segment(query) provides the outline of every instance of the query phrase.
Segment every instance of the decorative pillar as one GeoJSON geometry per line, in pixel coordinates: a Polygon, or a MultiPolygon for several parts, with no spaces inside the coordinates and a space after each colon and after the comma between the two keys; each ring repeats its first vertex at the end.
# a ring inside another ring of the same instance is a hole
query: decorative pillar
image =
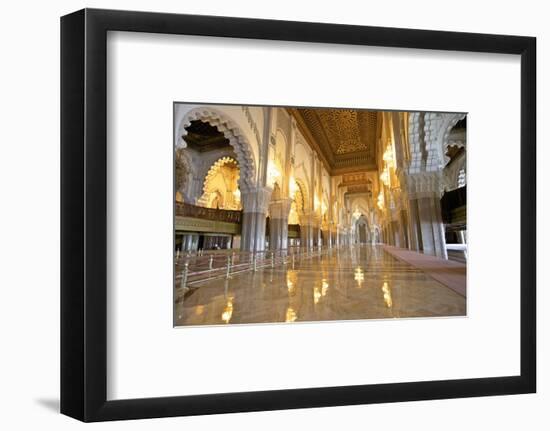
{"type": "Polygon", "coordinates": [[[300,229],[301,243],[301,247],[309,248],[313,247],[314,243],[313,221],[314,217],[313,217],[312,213],[303,213],[300,218],[300,229]]]}
{"type": "Polygon", "coordinates": [[[322,245],[324,247],[328,247],[330,242],[330,231],[325,225],[323,230],[323,225],[320,229],[320,241],[321,239],[320,245],[322,245]]]}
{"type": "Polygon", "coordinates": [[[191,251],[192,249],[192,235],[191,233],[187,233],[182,236],[182,244],[181,251],[191,251]]]}
{"type": "Polygon", "coordinates": [[[261,187],[241,192],[241,200],[243,208],[243,214],[241,226],[241,251],[261,251],[265,250],[265,234],[267,212],[269,203],[271,197],[272,189],[268,187],[261,187]]]}
{"type": "Polygon", "coordinates": [[[440,198],[438,193],[437,195],[432,197],[432,219],[433,221],[432,226],[434,238],[434,246],[436,251],[436,255],[445,259],[448,258],[446,246],[445,233],[445,229],[442,217],[440,198]]]}
{"type": "Polygon", "coordinates": [[[409,199],[409,226],[410,240],[409,247],[411,250],[418,251],[422,250],[421,234],[419,231],[419,224],[418,222],[419,218],[418,207],[418,203],[416,199],[409,199]]]}
{"type": "Polygon", "coordinates": [[[288,247],[288,218],[292,200],[289,198],[284,198],[276,201],[272,201],[269,205],[270,223],[269,241],[271,250],[286,250],[288,247]]]}
{"type": "Polygon", "coordinates": [[[421,251],[425,254],[436,256],[447,259],[446,243],[444,233],[444,226],[441,214],[439,185],[440,183],[440,174],[436,172],[432,173],[424,173],[416,174],[410,177],[409,203],[411,222],[411,227],[415,227],[416,240],[416,244],[421,251]]]}
{"type": "Polygon", "coordinates": [[[320,238],[321,232],[320,230],[319,219],[317,215],[314,215],[312,218],[311,233],[312,231],[312,246],[316,246],[320,245],[320,238]]]}
{"type": "Polygon", "coordinates": [[[433,218],[432,197],[424,197],[417,200],[418,204],[420,227],[420,231],[422,239],[422,250],[424,254],[432,255],[436,256],[436,250],[434,237],[433,218]]]}

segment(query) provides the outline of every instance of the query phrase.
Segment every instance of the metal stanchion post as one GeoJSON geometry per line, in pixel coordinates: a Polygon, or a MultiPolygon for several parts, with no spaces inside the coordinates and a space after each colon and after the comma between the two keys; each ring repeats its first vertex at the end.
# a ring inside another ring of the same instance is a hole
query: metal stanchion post
{"type": "Polygon", "coordinates": [[[274,257],[275,253],[276,252],[272,251],[271,256],[271,268],[274,268],[274,257]]]}
{"type": "Polygon", "coordinates": [[[257,253],[253,252],[253,271],[256,272],[257,270],[257,261],[256,254],[257,253]]]}
{"type": "Polygon", "coordinates": [[[184,265],[184,267],[181,282],[181,287],[182,289],[186,289],[186,285],[188,276],[188,267],[189,263],[186,261],[184,265]]]}
{"type": "Polygon", "coordinates": [[[213,268],[213,255],[210,255],[209,262],[209,270],[212,270],[213,268]]]}
{"type": "Polygon", "coordinates": [[[227,258],[226,279],[227,278],[229,278],[231,266],[231,259],[229,255],[227,258]]]}

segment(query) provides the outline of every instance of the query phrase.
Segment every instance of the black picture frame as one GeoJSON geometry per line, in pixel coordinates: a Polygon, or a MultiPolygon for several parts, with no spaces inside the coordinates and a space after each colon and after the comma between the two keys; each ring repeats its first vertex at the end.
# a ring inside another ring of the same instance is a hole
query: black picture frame
{"type": "Polygon", "coordinates": [[[330,406],[529,393],[536,392],[536,38],[527,37],[267,20],[90,9],[84,9],[61,18],[61,413],[85,421],[98,421],[330,406]],[[117,400],[107,401],[107,160],[107,31],[122,31],[357,45],[487,53],[513,54],[521,56],[521,303],[521,374],[516,376],[314,388],[117,400]]]}

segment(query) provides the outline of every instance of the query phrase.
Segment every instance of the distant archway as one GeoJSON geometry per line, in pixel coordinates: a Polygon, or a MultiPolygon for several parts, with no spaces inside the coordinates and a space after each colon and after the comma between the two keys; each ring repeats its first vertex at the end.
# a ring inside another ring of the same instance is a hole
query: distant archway
{"type": "Polygon", "coordinates": [[[291,201],[288,223],[292,225],[300,225],[300,218],[304,213],[304,197],[303,193],[302,188],[297,182],[293,191],[292,203],[291,201]]]}
{"type": "Polygon", "coordinates": [[[222,157],[215,162],[210,168],[203,182],[203,193],[198,202],[199,205],[211,208],[234,210],[239,210],[241,207],[241,202],[239,184],[240,171],[238,162],[234,159],[230,157],[222,157]]]}
{"type": "Polygon", "coordinates": [[[359,244],[367,244],[370,240],[370,233],[369,224],[367,218],[362,214],[356,219],[354,224],[355,236],[355,242],[359,244]]]}

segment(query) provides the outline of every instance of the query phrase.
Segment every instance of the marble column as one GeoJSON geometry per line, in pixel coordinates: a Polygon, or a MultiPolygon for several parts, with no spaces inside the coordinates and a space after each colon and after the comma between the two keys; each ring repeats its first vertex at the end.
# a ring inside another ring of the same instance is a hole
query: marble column
{"type": "Polygon", "coordinates": [[[243,207],[243,214],[241,226],[241,251],[261,251],[265,250],[266,221],[268,206],[270,200],[272,189],[268,187],[259,187],[241,192],[241,200],[243,207]]]}
{"type": "Polygon", "coordinates": [[[309,234],[309,226],[306,220],[301,220],[300,223],[300,247],[303,248],[309,248],[309,239],[310,235],[309,234]]]}
{"type": "Polygon", "coordinates": [[[193,238],[190,233],[189,234],[183,235],[182,248],[182,252],[183,250],[187,251],[191,250],[191,244],[193,240],[193,238]]]}
{"type": "Polygon", "coordinates": [[[447,259],[446,247],[444,233],[444,226],[442,220],[439,198],[436,196],[428,196],[417,199],[422,251],[426,254],[440,257],[447,259]]]}
{"type": "Polygon", "coordinates": [[[315,226],[315,219],[313,213],[303,213],[300,218],[301,242],[301,246],[305,248],[312,248],[316,243],[315,237],[316,233],[315,226]]]}
{"type": "Polygon", "coordinates": [[[312,225],[312,245],[315,247],[319,245],[319,240],[320,230],[318,225],[312,225]]]}
{"type": "Polygon", "coordinates": [[[331,224],[328,229],[327,232],[327,243],[326,245],[330,248],[332,248],[334,246],[335,242],[335,235],[333,225],[331,224]]]}
{"type": "Polygon", "coordinates": [[[320,233],[321,241],[321,245],[324,247],[328,247],[330,243],[330,232],[328,229],[324,229],[321,227],[320,233]]]}
{"type": "Polygon", "coordinates": [[[270,249],[275,250],[286,250],[288,247],[288,218],[292,201],[288,198],[273,201],[269,204],[270,224],[269,241],[270,249]]]}
{"type": "Polygon", "coordinates": [[[432,226],[434,238],[434,243],[435,251],[437,256],[446,259],[448,258],[446,247],[445,233],[445,229],[442,217],[441,207],[440,200],[438,196],[434,196],[431,201],[432,205],[433,222],[432,226]]]}
{"type": "Polygon", "coordinates": [[[401,239],[400,237],[399,224],[397,220],[392,220],[390,223],[390,229],[392,234],[392,238],[393,244],[396,247],[402,247],[400,240],[401,239]]]}
{"type": "Polygon", "coordinates": [[[411,248],[416,249],[426,254],[447,259],[447,255],[445,237],[444,226],[441,213],[440,196],[441,174],[437,172],[422,172],[410,176],[406,179],[409,185],[408,195],[409,199],[409,207],[411,242],[411,248]]]}
{"type": "Polygon", "coordinates": [[[387,222],[385,227],[386,243],[391,246],[395,246],[395,242],[394,239],[395,239],[392,228],[391,221],[390,221],[388,222],[387,222]]]}
{"type": "Polygon", "coordinates": [[[410,243],[409,247],[411,250],[418,251],[422,250],[421,235],[419,231],[419,225],[418,221],[419,219],[418,208],[418,204],[416,199],[409,199],[409,223],[410,243]]]}
{"type": "Polygon", "coordinates": [[[422,250],[424,254],[432,255],[436,256],[436,251],[434,241],[432,224],[433,220],[432,215],[432,206],[430,197],[425,197],[417,199],[420,228],[420,232],[422,239],[422,250]]]}

